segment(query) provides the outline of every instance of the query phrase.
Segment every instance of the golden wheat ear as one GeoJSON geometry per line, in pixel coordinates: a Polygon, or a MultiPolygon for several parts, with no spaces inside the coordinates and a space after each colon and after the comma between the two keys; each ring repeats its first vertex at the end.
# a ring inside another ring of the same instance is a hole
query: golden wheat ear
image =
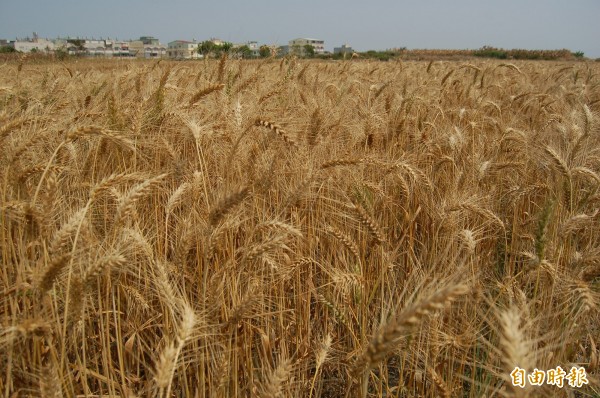
{"type": "Polygon", "coordinates": [[[259,126],[263,126],[268,128],[274,132],[279,136],[287,143],[294,147],[298,144],[291,138],[287,132],[277,125],[271,122],[260,119],[256,119],[255,125],[259,126]]]}
{"type": "Polygon", "coordinates": [[[356,213],[360,219],[361,223],[365,225],[372,236],[375,243],[379,245],[384,243],[386,241],[385,236],[381,228],[378,224],[373,217],[371,217],[367,211],[363,207],[359,205],[354,205],[353,209],[356,213]]]}
{"type": "Polygon", "coordinates": [[[209,215],[209,223],[213,226],[217,225],[231,210],[239,204],[249,195],[250,191],[248,187],[245,187],[240,190],[231,194],[220,201],[211,211],[209,215]]]}
{"type": "Polygon", "coordinates": [[[192,106],[202,99],[204,97],[210,94],[219,90],[223,89],[225,86],[224,84],[217,84],[215,85],[209,86],[195,93],[190,100],[188,106],[192,106]]]}
{"type": "Polygon", "coordinates": [[[353,370],[353,375],[357,378],[362,375],[384,359],[396,346],[399,339],[405,336],[409,333],[410,329],[422,322],[425,317],[437,311],[441,310],[449,304],[467,293],[469,290],[468,285],[460,284],[445,288],[409,307],[403,310],[388,323],[379,329],[370,341],[362,355],[356,361],[353,370]]]}
{"type": "Polygon", "coordinates": [[[277,366],[266,374],[265,377],[258,390],[258,396],[261,398],[277,398],[282,397],[282,391],[285,384],[293,370],[292,361],[289,359],[284,359],[279,362],[277,366]]]}

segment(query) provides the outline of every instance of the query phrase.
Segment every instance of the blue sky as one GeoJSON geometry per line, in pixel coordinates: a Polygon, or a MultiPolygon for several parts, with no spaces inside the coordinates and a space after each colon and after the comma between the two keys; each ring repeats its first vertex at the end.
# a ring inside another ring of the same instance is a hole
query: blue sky
{"type": "Polygon", "coordinates": [[[484,45],[508,48],[545,49],[567,48],[573,51],[583,51],[587,57],[600,58],[600,0],[394,0],[315,0],[293,1],[256,0],[252,1],[232,0],[207,1],[199,0],[93,0],[0,0],[0,38],[9,39],[31,35],[34,30],[42,37],[71,36],[128,39],[151,34],[165,43],[177,39],[193,39],[202,40],[215,37],[234,42],[253,40],[268,44],[285,44],[290,39],[298,37],[311,37],[325,40],[327,49],[347,43],[359,51],[397,47],[418,48],[478,48],[484,45]]]}

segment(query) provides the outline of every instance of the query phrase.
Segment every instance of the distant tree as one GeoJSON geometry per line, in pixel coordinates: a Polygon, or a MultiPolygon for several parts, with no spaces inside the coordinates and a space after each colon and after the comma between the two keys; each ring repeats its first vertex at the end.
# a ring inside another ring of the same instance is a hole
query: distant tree
{"type": "Polygon", "coordinates": [[[584,52],[580,51],[576,51],[578,52],[574,52],[573,55],[574,56],[577,58],[583,58],[584,56],[584,52]]]}
{"type": "Polygon", "coordinates": [[[71,44],[75,47],[75,53],[78,54],[83,54],[85,51],[85,40],[79,39],[68,39],[67,42],[71,44]]]}
{"type": "Polygon", "coordinates": [[[242,45],[244,46],[241,46],[236,49],[236,53],[240,56],[245,59],[252,58],[253,54],[252,50],[246,45],[242,45]]]}
{"type": "Polygon", "coordinates": [[[505,50],[492,47],[487,45],[485,46],[484,46],[480,49],[474,51],[473,54],[474,56],[486,58],[491,58],[504,59],[508,58],[508,54],[505,50]]]}
{"type": "Polygon", "coordinates": [[[85,40],[79,39],[69,39],[68,42],[69,43],[73,44],[77,49],[78,50],[83,50],[84,48],[85,40]]]}
{"type": "Polygon", "coordinates": [[[265,58],[269,57],[271,54],[271,50],[269,46],[263,45],[259,48],[259,53],[260,57],[265,58]]]}
{"type": "Polygon", "coordinates": [[[289,54],[300,55],[302,52],[302,46],[297,44],[295,44],[289,47],[289,54]]]}
{"type": "Polygon", "coordinates": [[[305,44],[303,48],[304,48],[304,54],[309,57],[314,57],[315,53],[315,50],[313,46],[309,44],[305,44]]]}
{"type": "Polygon", "coordinates": [[[216,44],[210,40],[201,42],[198,46],[198,52],[206,56],[212,55],[216,57],[221,55],[224,52],[230,52],[233,48],[233,44],[229,42],[224,42],[221,44],[216,44]]]}
{"type": "Polygon", "coordinates": [[[14,53],[18,51],[14,48],[10,46],[0,46],[0,53],[14,53]]]}
{"type": "Polygon", "coordinates": [[[68,57],[68,52],[65,48],[61,47],[62,48],[59,48],[54,51],[54,55],[57,59],[62,61],[68,57]]]}
{"type": "Polygon", "coordinates": [[[212,53],[216,50],[216,44],[212,41],[208,40],[201,42],[198,46],[198,53],[202,54],[206,56],[212,53]]]}
{"type": "Polygon", "coordinates": [[[220,46],[216,46],[219,48],[220,52],[229,52],[233,48],[233,44],[230,42],[223,42],[220,46]]]}

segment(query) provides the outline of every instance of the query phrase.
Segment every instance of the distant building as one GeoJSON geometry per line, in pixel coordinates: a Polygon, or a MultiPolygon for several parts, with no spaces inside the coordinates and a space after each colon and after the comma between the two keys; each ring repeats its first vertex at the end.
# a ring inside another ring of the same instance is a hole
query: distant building
{"type": "Polygon", "coordinates": [[[132,56],[130,49],[131,42],[108,39],[68,38],[60,38],[55,40],[54,39],[55,48],[65,50],[71,55],[76,55],[92,57],[131,57],[132,56]]]}
{"type": "Polygon", "coordinates": [[[106,48],[104,40],[90,39],[91,40],[85,39],[82,44],[85,55],[92,56],[102,56],[106,55],[106,48]]]}
{"type": "Polygon", "coordinates": [[[66,41],[70,44],[68,45],[69,53],[81,54],[93,57],[130,57],[129,45],[129,41],[119,41],[108,39],[70,39],[66,41]]]}
{"type": "Polygon", "coordinates": [[[247,45],[250,50],[251,50],[253,58],[254,57],[259,57],[260,55],[260,47],[257,41],[249,41],[244,45],[247,45]]]}
{"type": "Polygon", "coordinates": [[[202,58],[202,56],[197,52],[199,43],[196,41],[177,40],[172,42],[168,43],[167,54],[169,58],[176,59],[193,59],[202,58]]]}
{"type": "Polygon", "coordinates": [[[126,41],[119,41],[105,40],[105,52],[104,56],[109,57],[131,57],[130,50],[130,42],[126,41]]]}
{"type": "Polygon", "coordinates": [[[167,48],[161,45],[157,46],[153,46],[147,45],[148,46],[144,46],[144,58],[163,58],[167,56],[167,48]]]}
{"type": "Polygon", "coordinates": [[[138,39],[145,45],[156,46],[160,46],[160,43],[158,39],[152,36],[142,36],[138,39]]]}
{"type": "Polygon", "coordinates": [[[324,44],[323,40],[307,38],[298,38],[289,41],[288,46],[282,46],[282,50],[286,51],[285,54],[290,53],[302,56],[306,55],[306,46],[309,45],[313,47],[315,54],[325,54],[324,44]]]}
{"type": "Polygon", "coordinates": [[[167,56],[167,48],[162,45],[158,42],[154,42],[157,44],[145,44],[141,37],[140,40],[130,41],[129,44],[129,55],[133,57],[150,59],[151,58],[162,58],[167,56]]]}
{"type": "Polygon", "coordinates": [[[167,48],[160,44],[159,40],[151,36],[142,36],[139,40],[131,41],[122,41],[102,38],[98,39],[94,38],[88,39],[67,37],[50,40],[42,39],[34,32],[33,38],[20,39],[4,43],[0,42],[0,45],[7,45],[12,47],[21,52],[41,51],[39,52],[54,52],[59,50],[69,52],[67,54],[94,57],[128,57],[151,58],[161,58],[167,56],[167,48]]]}
{"type": "Polygon", "coordinates": [[[247,41],[247,42],[235,44],[233,48],[240,48],[246,46],[247,46],[251,53],[250,55],[253,57],[259,57],[260,55],[260,47],[257,41],[247,41]]]}
{"type": "Polygon", "coordinates": [[[55,47],[53,42],[49,40],[39,38],[36,32],[33,33],[33,38],[17,39],[17,40],[6,43],[17,51],[25,53],[34,52],[44,52],[49,53],[54,51],[55,47]]]}
{"type": "Polygon", "coordinates": [[[340,47],[335,47],[334,50],[334,54],[348,54],[352,55],[354,52],[355,51],[351,47],[346,44],[344,44],[340,47]]]}
{"type": "Polygon", "coordinates": [[[277,46],[277,51],[278,55],[286,55],[290,53],[290,46],[288,45],[282,45],[278,47],[277,46]]]}
{"type": "Polygon", "coordinates": [[[212,43],[217,46],[222,46],[225,42],[224,40],[217,38],[211,38],[207,41],[213,42],[212,43]]]}

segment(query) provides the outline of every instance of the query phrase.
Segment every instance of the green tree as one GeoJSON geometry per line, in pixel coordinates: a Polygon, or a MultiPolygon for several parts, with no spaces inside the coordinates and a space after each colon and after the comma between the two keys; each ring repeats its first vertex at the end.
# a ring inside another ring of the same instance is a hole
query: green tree
{"type": "Polygon", "coordinates": [[[315,50],[313,46],[309,44],[305,44],[303,48],[304,48],[304,52],[305,56],[312,57],[314,57],[315,53],[315,50]]]}
{"type": "Polygon", "coordinates": [[[246,45],[242,45],[244,46],[241,46],[236,49],[236,53],[240,55],[241,57],[245,59],[252,58],[253,54],[252,50],[246,45]]]}
{"type": "Polygon", "coordinates": [[[220,51],[218,52],[229,52],[232,50],[233,46],[234,45],[230,42],[223,42],[221,45],[217,46],[220,51]]]}
{"type": "Polygon", "coordinates": [[[201,42],[198,46],[198,52],[206,57],[212,55],[216,57],[220,56],[224,52],[230,52],[233,48],[233,44],[229,42],[224,42],[221,44],[216,44],[210,40],[201,42]]]}
{"type": "Polygon", "coordinates": [[[68,39],[67,42],[74,45],[75,47],[75,53],[79,55],[83,54],[85,51],[85,40],[79,39],[68,39]]]}
{"type": "Polygon", "coordinates": [[[269,57],[271,54],[271,49],[267,46],[266,45],[262,45],[259,49],[259,53],[260,57],[265,58],[269,57]]]}
{"type": "Polygon", "coordinates": [[[10,46],[0,46],[0,53],[13,53],[17,52],[15,48],[10,46]]]}
{"type": "Polygon", "coordinates": [[[214,52],[215,52],[216,48],[217,47],[213,41],[208,40],[201,42],[198,46],[198,53],[202,54],[206,57],[208,55],[214,52]]]}
{"type": "Polygon", "coordinates": [[[54,55],[57,59],[62,61],[63,60],[67,58],[69,54],[68,55],[68,51],[65,48],[61,47],[54,51],[54,55]]]}

